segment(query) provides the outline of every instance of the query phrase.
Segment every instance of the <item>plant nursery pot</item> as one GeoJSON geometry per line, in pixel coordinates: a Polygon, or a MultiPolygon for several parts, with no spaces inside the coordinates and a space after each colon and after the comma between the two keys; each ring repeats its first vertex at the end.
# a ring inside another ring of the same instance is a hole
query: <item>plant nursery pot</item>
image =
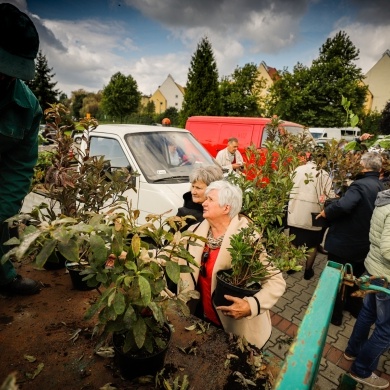
{"type": "Polygon", "coordinates": [[[312,219],[312,226],[319,227],[327,227],[328,225],[328,220],[325,218],[321,217],[317,219],[316,220],[316,215],[317,217],[318,213],[311,213],[312,219]]]}
{"type": "Polygon", "coordinates": [[[216,287],[213,294],[213,302],[215,306],[229,306],[233,303],[224,298],[224,295],[229,295],[240,298],[244,298],[246,296],[252,296],[256,294],[261,288],[261,284],[256,284],[253,289],[242,287],[235,286],[229,283],[223,278],[222,274],[231,272],[231,270],[221,270],[217,272],[217,282],[216,287]]]}
{"type": "Polygon", "coordinates": [[[164,328],[167,333],[168,341],[165,348],[151,355],[144,355],[146,354],[139,355],[132,353],[123,353],[121,335],[113,333],[113,342],[115,353],[115,363],[118,367],[123,377],[127,379],[134,379],[138,377],[149,375],[155,376],[154,375],[163,368],[172,335],[170,327],[167,324],[164,328]]]}
{"type": "Polygon", "coordinates": [[[92,290],[98,287],[99,286],[92,287],[88,286],[87,281],[83,281],[84,275],[80,275],[80,273],[84,268],[85,267],[81,264],[77,263],[73,263],[67,262],[66,267],[69,273],[74,289],[82,291],[85,291],[92,290]]]}
{"type": "Polygon", "coordinates": [[[66,260],[64,256],[58,251],[54,251],[49,257],[45,263],[43,267],[47,270],[57,270],[65,268],[66,260]]]}

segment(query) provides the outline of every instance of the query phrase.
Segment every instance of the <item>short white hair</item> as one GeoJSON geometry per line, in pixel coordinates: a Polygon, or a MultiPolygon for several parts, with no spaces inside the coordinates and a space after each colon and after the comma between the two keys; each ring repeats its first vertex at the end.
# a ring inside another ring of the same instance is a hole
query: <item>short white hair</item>
{"type": "Polygon", "coordinates": [[[205,192],[206,197],[212,190],[218,191],[219,201],[219,205],[222,207],[226,205],[230,205],[229,217],[234,218],[241,211],[242,205],[242,191],[239,187],[232,184],[224,180],[218,180],[220,181],[215,181],[210,184],[207,188],[205,192]]]}

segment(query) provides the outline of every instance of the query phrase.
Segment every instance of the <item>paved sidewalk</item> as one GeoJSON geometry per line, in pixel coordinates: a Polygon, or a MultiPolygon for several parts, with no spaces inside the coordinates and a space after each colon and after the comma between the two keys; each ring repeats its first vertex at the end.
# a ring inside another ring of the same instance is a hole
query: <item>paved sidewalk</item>
{"type": "MultiPolygon", "coordinates": [[[[327,256],[318,253],[314,266],[315,276],[309,281],[303,279],[303,272],[298,272],[291,275],[286,275],[287,289],[284,295],[279,300],[277,304],[272,311],[273,332],[265,348],[280,358],[284,359],[290,347],[290,342],[295,335],[304,315],[313,293],[316,287],[321,273],[327,262],[327,256]]],[[[341,375],[347,372],[352,363],[343,358],[343,354],[352,331],[356,319],[350,315],[349,312],[344,312],[343,324],[339,326],[330,325],[317,379],[316,385],[313,390],[336,390],[340,382],[341,375]]],[[[388,350],[380,359],[377,374],[380,376],[390,380],[390,353],[388,350]]],[[[370,388],[359,384],[356,388],[359,389],[370,388]]]]}

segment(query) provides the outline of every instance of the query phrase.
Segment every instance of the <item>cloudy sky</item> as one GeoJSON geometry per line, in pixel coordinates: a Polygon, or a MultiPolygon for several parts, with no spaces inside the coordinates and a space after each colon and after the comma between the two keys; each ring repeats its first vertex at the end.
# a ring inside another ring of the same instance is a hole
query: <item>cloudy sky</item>
{"type": "Polygon", "coordinates": [[[207,36],[212,44],[220,76],[230,75],[236,67],[249,63],[260,64],[262,60],[269,66],[279,69],[287,68],[291,70],[298,61],[308,66],[318,56],[320,48],[328,37],[333,37],[340,29],[346,32],[355,46],[360,50],[360,58],[357,64],[366,73],[390,46],[390,8],[387,0],[157,0],[0,0],[14,4],[32,18],[40,35],[40,47],[55,75],[54,80],[58,82],[57,87],[68,95],[73,91],[81,88],[94,92],[103,89],[112,75],[119,71],[134,78],[142,94],[152,94],[170,73],[178,84],[185,86],[191,59],[201,38],[207,36]]]}

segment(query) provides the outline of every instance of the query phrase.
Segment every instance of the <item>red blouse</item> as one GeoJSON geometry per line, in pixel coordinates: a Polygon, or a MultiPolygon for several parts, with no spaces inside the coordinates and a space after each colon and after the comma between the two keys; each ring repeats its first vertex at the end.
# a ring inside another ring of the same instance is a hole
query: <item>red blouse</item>
{"type": "Polygon", "coordinates": [[[215,310],[211,298],[211,283],[212,273],[220,248],[215,249],[211,249],[206,245],[203,252],[201,262],[201,267],[199,276],[198,281],[198,288],[201,295],[202,305],[203,303],[204,316],[213,323],[221,327],[221,323],[215,310]]]}

